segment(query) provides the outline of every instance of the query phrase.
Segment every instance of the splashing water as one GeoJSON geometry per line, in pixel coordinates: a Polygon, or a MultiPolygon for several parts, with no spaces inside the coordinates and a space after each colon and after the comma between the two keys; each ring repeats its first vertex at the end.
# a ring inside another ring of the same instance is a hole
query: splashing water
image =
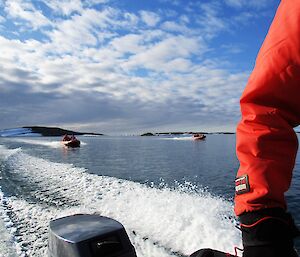
{"type": "Polygon", "coordinates": [[[121,222],[126,229],[139,257],[159,257],[186,256],[200,248],[209,247],[233,253],[233,247],[241,245],[239,232],[235,227],[235,221],[231,218],[233,207],[231,203],[221,198],[215,197],[206,192],[199,190],[191,190],[184,186],[173,189],[151,187],[130,181],[104,176],[89,174],[86,169],[69,164],[62,164],[31,156],[25,153],[20,149],[10,149],[0,146],[0,164],[1,180],[0,203],[0,251],[3,257],[30,256],[47,256],[47,236],[49,220],[76,213],[96,213],[113,218],[121,222]]]}

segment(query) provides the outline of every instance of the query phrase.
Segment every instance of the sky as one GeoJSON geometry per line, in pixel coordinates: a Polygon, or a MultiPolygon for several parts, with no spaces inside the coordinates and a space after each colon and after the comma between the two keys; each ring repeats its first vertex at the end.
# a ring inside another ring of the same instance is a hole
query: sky
{"type": "Polygon", "coordinates": [[[25,126],[52,126],[84,132],[127,135],[148,132],[193,131],[229,131],[234,132],[240,117],[239,99],[255,64],[255,59],[279,4],[280,0],[30,0],[0,0],[0,129],[14,128],[25,126]]]}

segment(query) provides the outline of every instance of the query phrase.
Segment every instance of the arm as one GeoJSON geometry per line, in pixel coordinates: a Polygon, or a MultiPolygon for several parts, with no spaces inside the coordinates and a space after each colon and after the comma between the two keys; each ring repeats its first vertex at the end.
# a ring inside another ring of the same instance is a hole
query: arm
{"type": "Polygon", "coordinates": [[[242,119],[237,128],[237,156],[241,164],[236,177],[248,175],[249,187],[235,196],[235,211],[237,215],[247,212],[276,207],[286,208],[284,193],[289,189],[297,151],[298,143],[293,127],[297,126],[300,122],[300,5],[300,1],[288,0],[282,0],[267,36],[258,55],[255,67],[240,101],[241,107],[242,119]]]}

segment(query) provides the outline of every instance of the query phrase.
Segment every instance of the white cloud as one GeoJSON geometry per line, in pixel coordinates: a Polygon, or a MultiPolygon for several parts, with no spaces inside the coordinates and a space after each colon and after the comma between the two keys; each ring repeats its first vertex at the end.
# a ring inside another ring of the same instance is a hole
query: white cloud
{"type": "Polygon", "coordinates": [[[173,36],[162,40],[156,44],[149,46],[147,50],[140,53],[136,55],[130,57],[128,61],[122,66],[130,69],[133,68],[144,67],[151,70],[159,71],[164,72],[164,65],[173,60],[177,58],[188,58],[195,54],[201,54],[202,47],[200,39],[193,38],[189,38],[182,36],[173,36]]]}
{"type": "Polygon", "coordinates": [[[182,15],[179,17],[179,21],[184,24],[186,24],[190,22],[190,18],[186,15],[182,15]]]}
{"type": "Polygon", "coordinates": [[[246,0],[225,0],[226,4],[227,4],[232,7],[239,8],[248,7],[252,7],[258,9],[265,8],[270,1],[268,0],[250,0],[252,1],[246,0]]]}
{"type": "Polygon", "coordinates": [[[242,47],[240,45],[231,43],[232,44],[224,44],[219,47],[224,50],[227,53],[233,54],[237,54],[242,52],[242,47]]]}
{"type": "Polygon", "coordinates": [[[25,1],[19,0],[13,0],[5,2],[5,10],[8,14],[10,17],[27,21],[28,25],[34,29],[35,30],[41,27],[46,26],[51,24],[50,20],[43,15],[40,11],[36,10],[33,4],[24,0],[25,1]]]}
{"type": "Polygon", "coordinates": [[[53,30],[45,32],[48,36],[52,42],[52,46],[55,52],[59,53],[63,53],[68,52],[68,53],[75,52],[79,49],[83,49],[84,46],[89,47],[93,46],[94,47],[99,44],[105,39],[110,38],[114,35],[109,30],[111,25],[115,23],[114,19],[118,14],[114,9],[108,8],[101,11],[102,12],[92,9],[87,9],[83,10],[81,14],[73,15],[70,19],[62,20],[57,21],[53,30]]]}
{"type": "MultiPolygon", "coordinates": [[[[1,60],[5,63],[12,65],[18,65],[20,62],[20,68],[25,66],[26,67],[27,65],[25,61],[27,61],[27,57],[32,57],[31,53],[35,53],[35,48],[32,48],[33,44],[33,41],[28,41],[29,45],[18,40],[10,40],[0,36],[0,45],[2,52],[0,59],[1,60]]],[[[32,68],[31,63],[28,63],[28,68],[32,68]]],[[[41,46],[40,42],[37,47],[41,46]]],[[[34,60],[30,59],[28,60],[36,61],[36,59],[34,60]]],[[[43,55],[39,56],[43,58],[43,55]]]]}
{"type": "Polygon", "coordinates": [[[6,22],[5,21],[6,19],[2,16],[0,14],[0,23],[6,22]]]}
{"type": "Polygon", "coordinates": [[[97,39],[91,31],[91,24],[83,20],[78,16],[72,18],[75,20],[67,20],[62,22],[58,25],[57,29],[47,32],[46,33],[49,37],[53,45],[58,53],[63,53],[65,52],[70,53],[80,49],[83,45],[88,46],[92,46],[97,43],[97,39]]]}
{"type": "Polygon", "coordinates": [[[143,35],[133,34],[128,34],[126,35],[121,37],[117,37],[111,41],[110,45],[118,52],[122,54],[129,53],[138,53],[143,51],[147,48],[144,45],[144,39],[143,35]]]}
{"type": "Polygon", "coordinates": [[[43,0],[45,4],[46,4],[57,13],[60,14],[68,16],[72,14],[74,12],[80,12],[83,10],[81,0],[43,0]]]}
{"type": "Polygon", "coordinates": [[[251,12],[242,12],[238,14],[240,15],[235,16],[231,21],[233,26],[240,26],[242,24],[248,24],[256,18],[260,16],[261,18],[261,14],[259,14],[251,12]]]}
{"type": "MultiPolygon", "coordinates": [[[[223,107],[218,105],[214,106],[214,98],[221,100],[224,95],[224,90],[233,91],[228,86],[233,87],[241,82],[241,75],[238,80],[229,77],[227,72],[212,67],[202,67],[191,62],[189,58],[193,54],[201,50],[201,46],[196,39],[191,39],[180,36],[165,39],[143,51],[132,56],[128,62],[120,61],[120,55],[113,55],[117,52],[108,53],[108,49],[98,50],[94,49],[92,53],[88,51],[79,54],[78,57],[69,55],[53,56],[45,56],[48,46],[36,41],[28,41],[22,42],[15,40],[10,40],[0,37],[0,44],[6,55],[0,57],[0,65],[5,68],[0,80],[9,81],[15,83],[24,83],[31,86],[31,92],[72,94],[75,90],[89,94],[94,92],[100,93],[119,101],[143,102],[147,105],[152,102],[163,103],[167,101],[188,97],[194,101],[204,101],[206,105],[216,110],[223,107]],[[155,71],[144,77],[138,77],[129,72],[141,67],[155,71]],[[91,63],[89,58],[84,58],[84,54],[88,57],[98,53],[97,62],[91,63]],[[101,51],[107,51],[102,56],[107,59],[101,59],[101,51]],[[201,87],[201,94],[197,93],[201,87]],[[205,100],[200,98],[206,96],[205,100]],[[122,69],[128,72],[123,73],[122,69]]],[[[133,35],[133,45],[138,43],[142,36],[133,35]]],[[[126,36],[120,40],[126,40],[126,36]]]]}
{"type": "Polygon", "coordinates": [[[268,2],[269,3],[271,2],[268,0],[255,0],[251,1],[248,1],[248,4],[256,8],[264,8],[268,6],[268,2]]]}
{"type": "Polygon", "coordinates": [[[176,58],[168,62],[164,65],[164,69],[167,73],[171,73],[182,72],[186,73],[191,71],[193,64],[189,59],[180,58],[176,58]]]}
{"type": "Polygon", "coordinates": [[[86,4],[90,6],[92,5],[101,4],[107,3],[111,0],[85,0],[84,4],[86,4]]]}
{"type": "Polygon", "coordinates": [[[137,25],[139,21],[139,19],[137,15],[132,13],[127,12],[126,11],[123,15],[122,19],[121,19],[114,24],[116,24],[122,27],[122,28],[126,28],[127,26],[131,26],[132,29],[134,29],[137,25]]]}
{"type": "MultiPolygon", "coordinates": [[[[43,14],[27,1],[12,1],[6,4],[6,11],[11,19],[24,19],[36,28],[41,28],[42,24],[49,24],[48,29],[41,32],[47,39],[12,40],[0,35],[0,46],[2,53],[0,57],[0,90],[8,95],[12,92],[19,93],[21,97],[38,98],[42,104],[44,97],[49,96],[48,108],[58,110],[58,105],[62,108],[69,109],[66,121],[72,112],[72,100],[65,103],[62,99],[77,97],[82,113],[91,115],[85,122],[96,125],[99,114],[91,113],[90,101],[98,111],[107,108],[110,114],[115,110],[123,110],[125,117],[118,116],[120,123],[125,124],[126,119],[141,125],[142,118],[155,116],[155,112],[161,112],[161,116],[167,116],[171,113],[181,115],[182,119],[189,120],[196,110],[202,113],[222,113],[231,117],[238,113],[238,98],[249,74],[231,73],[225,69],[220,69],[220,62],[206,62],[204,54],[208,49],[208,39],[205,35],[215,35],[228,26],[220,15],[218,7],[212,4],[201,5],[200,9],[190,15],[180,15],[174,11],[171,18],[160,10],[160,16],[155,13],[143,10],[133,13],[105,6],[99,10],[90,8],[91,4],[101,4],[106,1],[98,0],[86,2],[72,1],[45,0],[47,4],[56,13],[52,21],[42,19],[33,25],[33,17],[43,14]],[[141,115],[140,119],[133,120],[129,117],[141,115]],[[137,112],[143,110],[142,114],[137,112]]],[[[53,121],[63,120],[52,114],[53,121]]],[[[76,124],[75,120],[67,120],[68,124],[76,124]]],[[[109,120],[102,123],[109,124],[109,120]]],[[[154,120],[159,124],[160,120],[154,120]]],[[[118,123],[116,118],[113,122],[118,123]]]]}
{"type": "Polygon", "coordinates": [[[146,23],[148,26],[152,27],[156,26],[159,21],[161,20],[160,16],[155,13],[147,11],[142,11],[140,12],[141,18],[145,24],[146,23]]]}
{"type": "Polygon", "coordinates": [[[180,1],[178,0],[157,0],[160,2],[164,3],[168,3],[175,6],[180,6],[180,1]]]}
{"type": "Polygon", "coordinates": [[[243,0],[225,0],[225,2],[229,5],[233,7],[242,7],[244,5],[245,1],[243,0]]]}
{"type": "Polygon", "coordinates": [[[172,21],[165,21],[161,26],[162,29],[167,31],[174,32],[179,32],[185,34],[192,34],[193,32],[193,30],[189,29],[187,26],[176,23],[178,22],[172,21]]]}
{"type": "Polygon", "coordinates": [[[223,19],[219,12],[220,12],[220,6],[218,4],[212,3],[201,4],[200,8],[202,12],[201,15],[197,16],[196,23],[200,25],[203,32],[205,32],[206,36],[207,37],[211,37],[213,36],[220,31],[226,30],[228,25],[225,19],[223,19]]]}

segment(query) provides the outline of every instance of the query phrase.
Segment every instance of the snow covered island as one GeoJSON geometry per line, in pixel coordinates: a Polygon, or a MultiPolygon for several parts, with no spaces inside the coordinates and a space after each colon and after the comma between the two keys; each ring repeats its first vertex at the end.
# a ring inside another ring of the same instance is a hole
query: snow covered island
{"type": "Polygon", "coordinates": [[[8,129],[0,130],[0,137],[4,137],[27,136],[31,137],[36,136],[62,136],[66,134],[72,135],[102,135],[104,134],[96,133],[86,133],[67,130],[56,127],[47,127],[37,126],[34,126],[30,127],[12,128],[8,129]]]}

